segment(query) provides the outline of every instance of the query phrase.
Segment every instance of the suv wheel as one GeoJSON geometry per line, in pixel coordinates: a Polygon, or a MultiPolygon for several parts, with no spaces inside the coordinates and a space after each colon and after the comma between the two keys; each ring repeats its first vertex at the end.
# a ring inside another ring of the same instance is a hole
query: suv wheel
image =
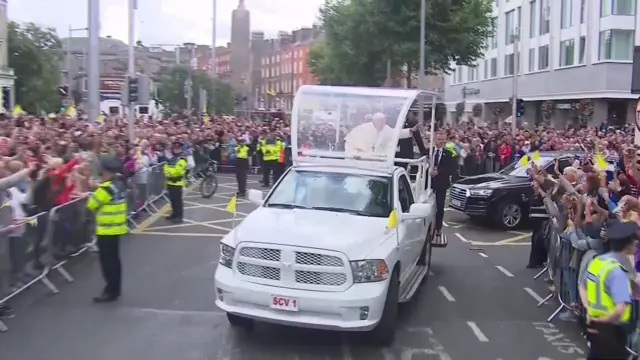
{"type": "Polygon", "coordinates": [[[498,213],[498,218],[499,224],[503,227],[507,229],[513,229],[519,226],[522,221],[524,216],[522,207],[520,205],[511,203],[508,203],[500,205],[498,213]]]}
{"type": "Polygon", "coordinates": [[[399,283],[398,272],[394,271],[390,279],[385,302],[383,313],[379,322],[375,328],[369,334],[371,342],[376,345],[389,346],[393,343],[395,336],[398,311],[399,283]]]}
{"type": "Polygon", "coordinates": [[[245,330],[249,331],[253,330],[254,324],[254,320],[236,315],[235,314],[227,313],[227,318],[232,327],[241,328],[245,330]]]}

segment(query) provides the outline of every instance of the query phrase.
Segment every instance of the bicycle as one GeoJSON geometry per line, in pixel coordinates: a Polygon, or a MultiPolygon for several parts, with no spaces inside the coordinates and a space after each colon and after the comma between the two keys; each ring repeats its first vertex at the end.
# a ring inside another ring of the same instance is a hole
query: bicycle
{"type": "Polygon", "coordinates": [[[218,186],[218,180],[216,175],[218,164],[215,160],[209,160],[206,170],[203,172],[204,176],[199,185],[202,198],[209,198],[213,196],[217,190],[218,186]]]}

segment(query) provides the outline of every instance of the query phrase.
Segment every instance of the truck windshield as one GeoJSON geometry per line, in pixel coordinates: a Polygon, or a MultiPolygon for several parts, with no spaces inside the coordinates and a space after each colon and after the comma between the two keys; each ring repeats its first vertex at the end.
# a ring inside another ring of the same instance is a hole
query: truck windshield
{"type": "Polygon", "coordinates": [[[391,210],[391,203],[390,178],[364,175],[302,170],[293,170],[288,172],[286,176],[273,191],[265,204],[266,207],[283,208],[298,208],[349,213],[354,215],[376,217],[388,217],[391,210]]]}

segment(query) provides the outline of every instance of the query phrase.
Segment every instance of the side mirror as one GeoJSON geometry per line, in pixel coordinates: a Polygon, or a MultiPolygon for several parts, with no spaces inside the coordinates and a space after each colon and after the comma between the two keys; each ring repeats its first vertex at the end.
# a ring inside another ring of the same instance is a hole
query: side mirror
{"type": "Polygon", "coordinates": [[[264,200],[263,198],[263,194],[262,190],[250,189],[247,194],[248,200],[252,203],[256,205],[261,206],[264,200]]]}
{"type": "Polygon", "coordinates": [[[426,204],[416,203],[410,206],[409,213],[404,213],[402,216],[403,220],[408,220],[421,219],[429,217],[432,213],[434,209],[433,204],[426,204]]]}

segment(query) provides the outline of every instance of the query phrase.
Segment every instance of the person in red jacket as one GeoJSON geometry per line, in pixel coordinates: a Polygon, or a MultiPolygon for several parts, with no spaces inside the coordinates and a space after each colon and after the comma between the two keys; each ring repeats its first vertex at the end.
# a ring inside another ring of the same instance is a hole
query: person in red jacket
{"type": "Polygon", "coordinates": [[[504,139],[502,143],[499,147],[498,152],[500,168],[504,168],[505,166],[509,164],[512,152],[512,146],[505,140],[504,139]]]}
{"type": "Polygon", "coordinates": [[[74,186],[72,182],[68,180],[68,176],[76,165],[79,165],[79,160],[75,158],[65,163],[60,159],[57,158],[50,161],[50,165],[52,168],[49,173],[51,180],[53,195],[53,203],[55,207],[66,203],[71,200],[71,193],[73,192],[74,186]]]}

